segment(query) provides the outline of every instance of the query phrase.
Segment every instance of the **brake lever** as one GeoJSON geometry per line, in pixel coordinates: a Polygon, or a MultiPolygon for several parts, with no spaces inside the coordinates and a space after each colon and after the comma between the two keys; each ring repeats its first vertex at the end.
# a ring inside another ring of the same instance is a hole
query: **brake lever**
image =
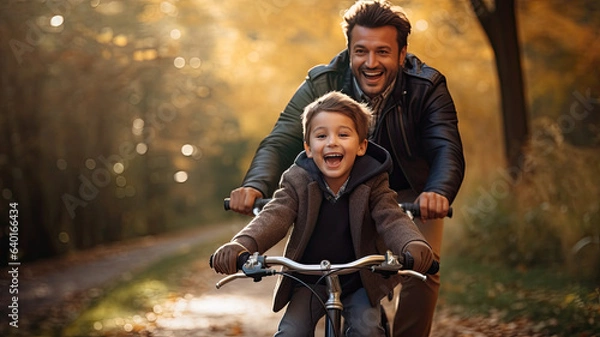
{"type": "Polygon", "coordinates": [[[381,265],[371,267],[371,270],[380,274],[385,278],[389,278],[390,276],[397,275],[399,270],[402,270],[403,266],[398,259],[398,257],[388,250],[385,254],[385,261],[380,264],[381,265]]]}
{"type": "Polygon", "coordinates": [[[259,256],[257,252],[253,253],[255,254],[249,256],[245,263],[243,265],[241,269],[246,276],[253,278],[254,282],[258,282],[262,280],[263,277],[268,276],[275,275],[276,271],[267,267],[265,261],[265,256],[259,256]]]}

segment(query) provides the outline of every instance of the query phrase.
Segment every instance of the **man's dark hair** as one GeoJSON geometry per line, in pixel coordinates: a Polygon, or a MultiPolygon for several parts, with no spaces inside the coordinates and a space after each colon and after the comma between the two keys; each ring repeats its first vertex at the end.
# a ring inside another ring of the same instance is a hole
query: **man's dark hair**
{"type": "Polygon", "coordinates": [[[356,25],[368,28],[376,28],[386,26],[393,26],[397,31],[397,41],[400,50],[407,45],[407,38],[411,31],[411,25],[402,8],[398,6],[394,6],[385,0],[359,0],[346,11],[343,17],[342,28],[346,36],[347,42],[347,46],[350,47],[351,41],[351,32],[356,25]]]}

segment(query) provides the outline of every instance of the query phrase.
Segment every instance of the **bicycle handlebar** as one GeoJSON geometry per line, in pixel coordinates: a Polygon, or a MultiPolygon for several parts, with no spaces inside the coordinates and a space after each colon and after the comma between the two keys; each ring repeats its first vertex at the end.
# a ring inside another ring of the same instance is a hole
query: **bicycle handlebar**
{"type": "Polygon", "coordinates": [[[276,270],[270,269],[270,265],[277,266],[283,266],[289,269],[285,271],[295,272],[306,275],[320,275],[329,274],[342,275],[351,273],[361,268],[369,267],[372,272],[376,272],[386,275],[392,275],[396,274],[415,277],[425,281],[427,277],[421,273],[408,269],[398,261],[397,257],[389,252],[384,255],[369,255],[348,263],[340,264],[332,264],[325,260],[318,265],[310,264],[302,264],[288,258],[281,256],[269,256],[245,253],[238,258],[238,267],[242,260],[247,259],[241,266],[241,272],[229,275],[218,281],[216,285],[217,289],[234,280],[240,278],[253,277],[255,282],[261,281],[262,277],[278,274],[276,270]]]}
{"type": "MultiPolygon", "coordinates": [[[[414,217],[420,217],[421,213],[419,204],[413,203],[399,203],[400,207],[406,212],[410,212],[414,217]]],[[[450,219],[453,215],[453,209],[454,208],[450,207],[446,216],[450,219]]]]}
{"type": "MultiPolygon", "coordinates": [[[[257,198],[254,203],[254,204],[253,208],[257,208],[261,209],[272,199],[268,198],[257,198]]],[[[230,209],[230,198],[224,198],[224,209],[227,211],[231,210],[230,209]]]]}
{"type": "MultiPolygon", "coordinates": [[[[399,203],[400,207],[406,212],[410,212],[413,217],[419,217],[421,213],[419,204],[413,203],[399,203]]],[[[253,208],[255,214],[263,208],[271,199],[269,198],[259,198],[255,200],[253,208]]],[[[224,208],[226,211],[230,210],[230,199],[225,197],[224,202],[224,208]]],[[[450,219],[453,215],[453,209],[454,208],[450,207],[446,216],[450,219]]]]}

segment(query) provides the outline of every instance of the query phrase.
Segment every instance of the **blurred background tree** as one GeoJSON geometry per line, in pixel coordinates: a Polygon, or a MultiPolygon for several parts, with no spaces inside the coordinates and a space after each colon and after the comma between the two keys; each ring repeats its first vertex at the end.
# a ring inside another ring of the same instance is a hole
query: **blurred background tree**
{"type": "MultiPolygon", "coordinates": [[[[269,132],[277,117],[311,66],[328,62],[346,43],[340,28],[341,12],[354,1],[278,0],[226,0],[218,2],[195,0],[84,1],[80,0],[49,1],[10,1],[0,5],[0,134],[0,190],[4,215],[9,201],[18,201],[22,260],[29,260],[71,252],[100,244],[208,224],[238,216],[222,212],[221,199],[240,183],[258,142],[269,132]]],[[[600,77],[597,68],[599,55],[600,5],[592,0],[561,1],[515,0],[515,15],[530,131],[523,150],[523,165],[516,167],[506,160],[500,88],[495,59],[505,51],[493,50],[469,0],[419,1],[399,0],[413,25],[408,50],[445,74],[459,114],[468,167],[464,185],[454,205],[457,216],[449,222],[446,247],[451,253],[463,250],[485,259],[502,260],[505,252],[529,254],[524,264],[567,262],[578,256],[590,256],[585,263],[597,263],[600,250],[596,240],[599,236],[598,170],[600,77]]],[[[495,1],[484,1],[486,8],[494,9],[495,1]]],[[[0,224],[7,229],[6,216],[0,224]]]]}

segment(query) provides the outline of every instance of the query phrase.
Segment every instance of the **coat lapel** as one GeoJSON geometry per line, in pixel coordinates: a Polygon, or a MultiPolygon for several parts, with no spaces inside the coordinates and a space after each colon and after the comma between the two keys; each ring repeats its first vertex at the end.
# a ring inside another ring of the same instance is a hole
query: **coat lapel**
{"type": "Polygon", "coordinates": [[[295,255],[291,258],[300,259],[311,237],[317,222],[320,208],[323,197],[322,191],[319,187],[317,182],[314,181],[309,183],[306,203],[307,205],[305,214],[299,214],[298,221],[295,226],[294,232],[299,234],[294,242],[290,242],[292,247],[295,247],[295,255]]]}
{"type": "Polygon", "coordinates": [[[362,235],[363,226],[363,222],[366,210],[368,206],[368,197],[370,189],[364,185],[360,185],[349,195],[350,229],[355,252],[358,255],[361,251],[361,242],[365,239],[362,235]]]}

